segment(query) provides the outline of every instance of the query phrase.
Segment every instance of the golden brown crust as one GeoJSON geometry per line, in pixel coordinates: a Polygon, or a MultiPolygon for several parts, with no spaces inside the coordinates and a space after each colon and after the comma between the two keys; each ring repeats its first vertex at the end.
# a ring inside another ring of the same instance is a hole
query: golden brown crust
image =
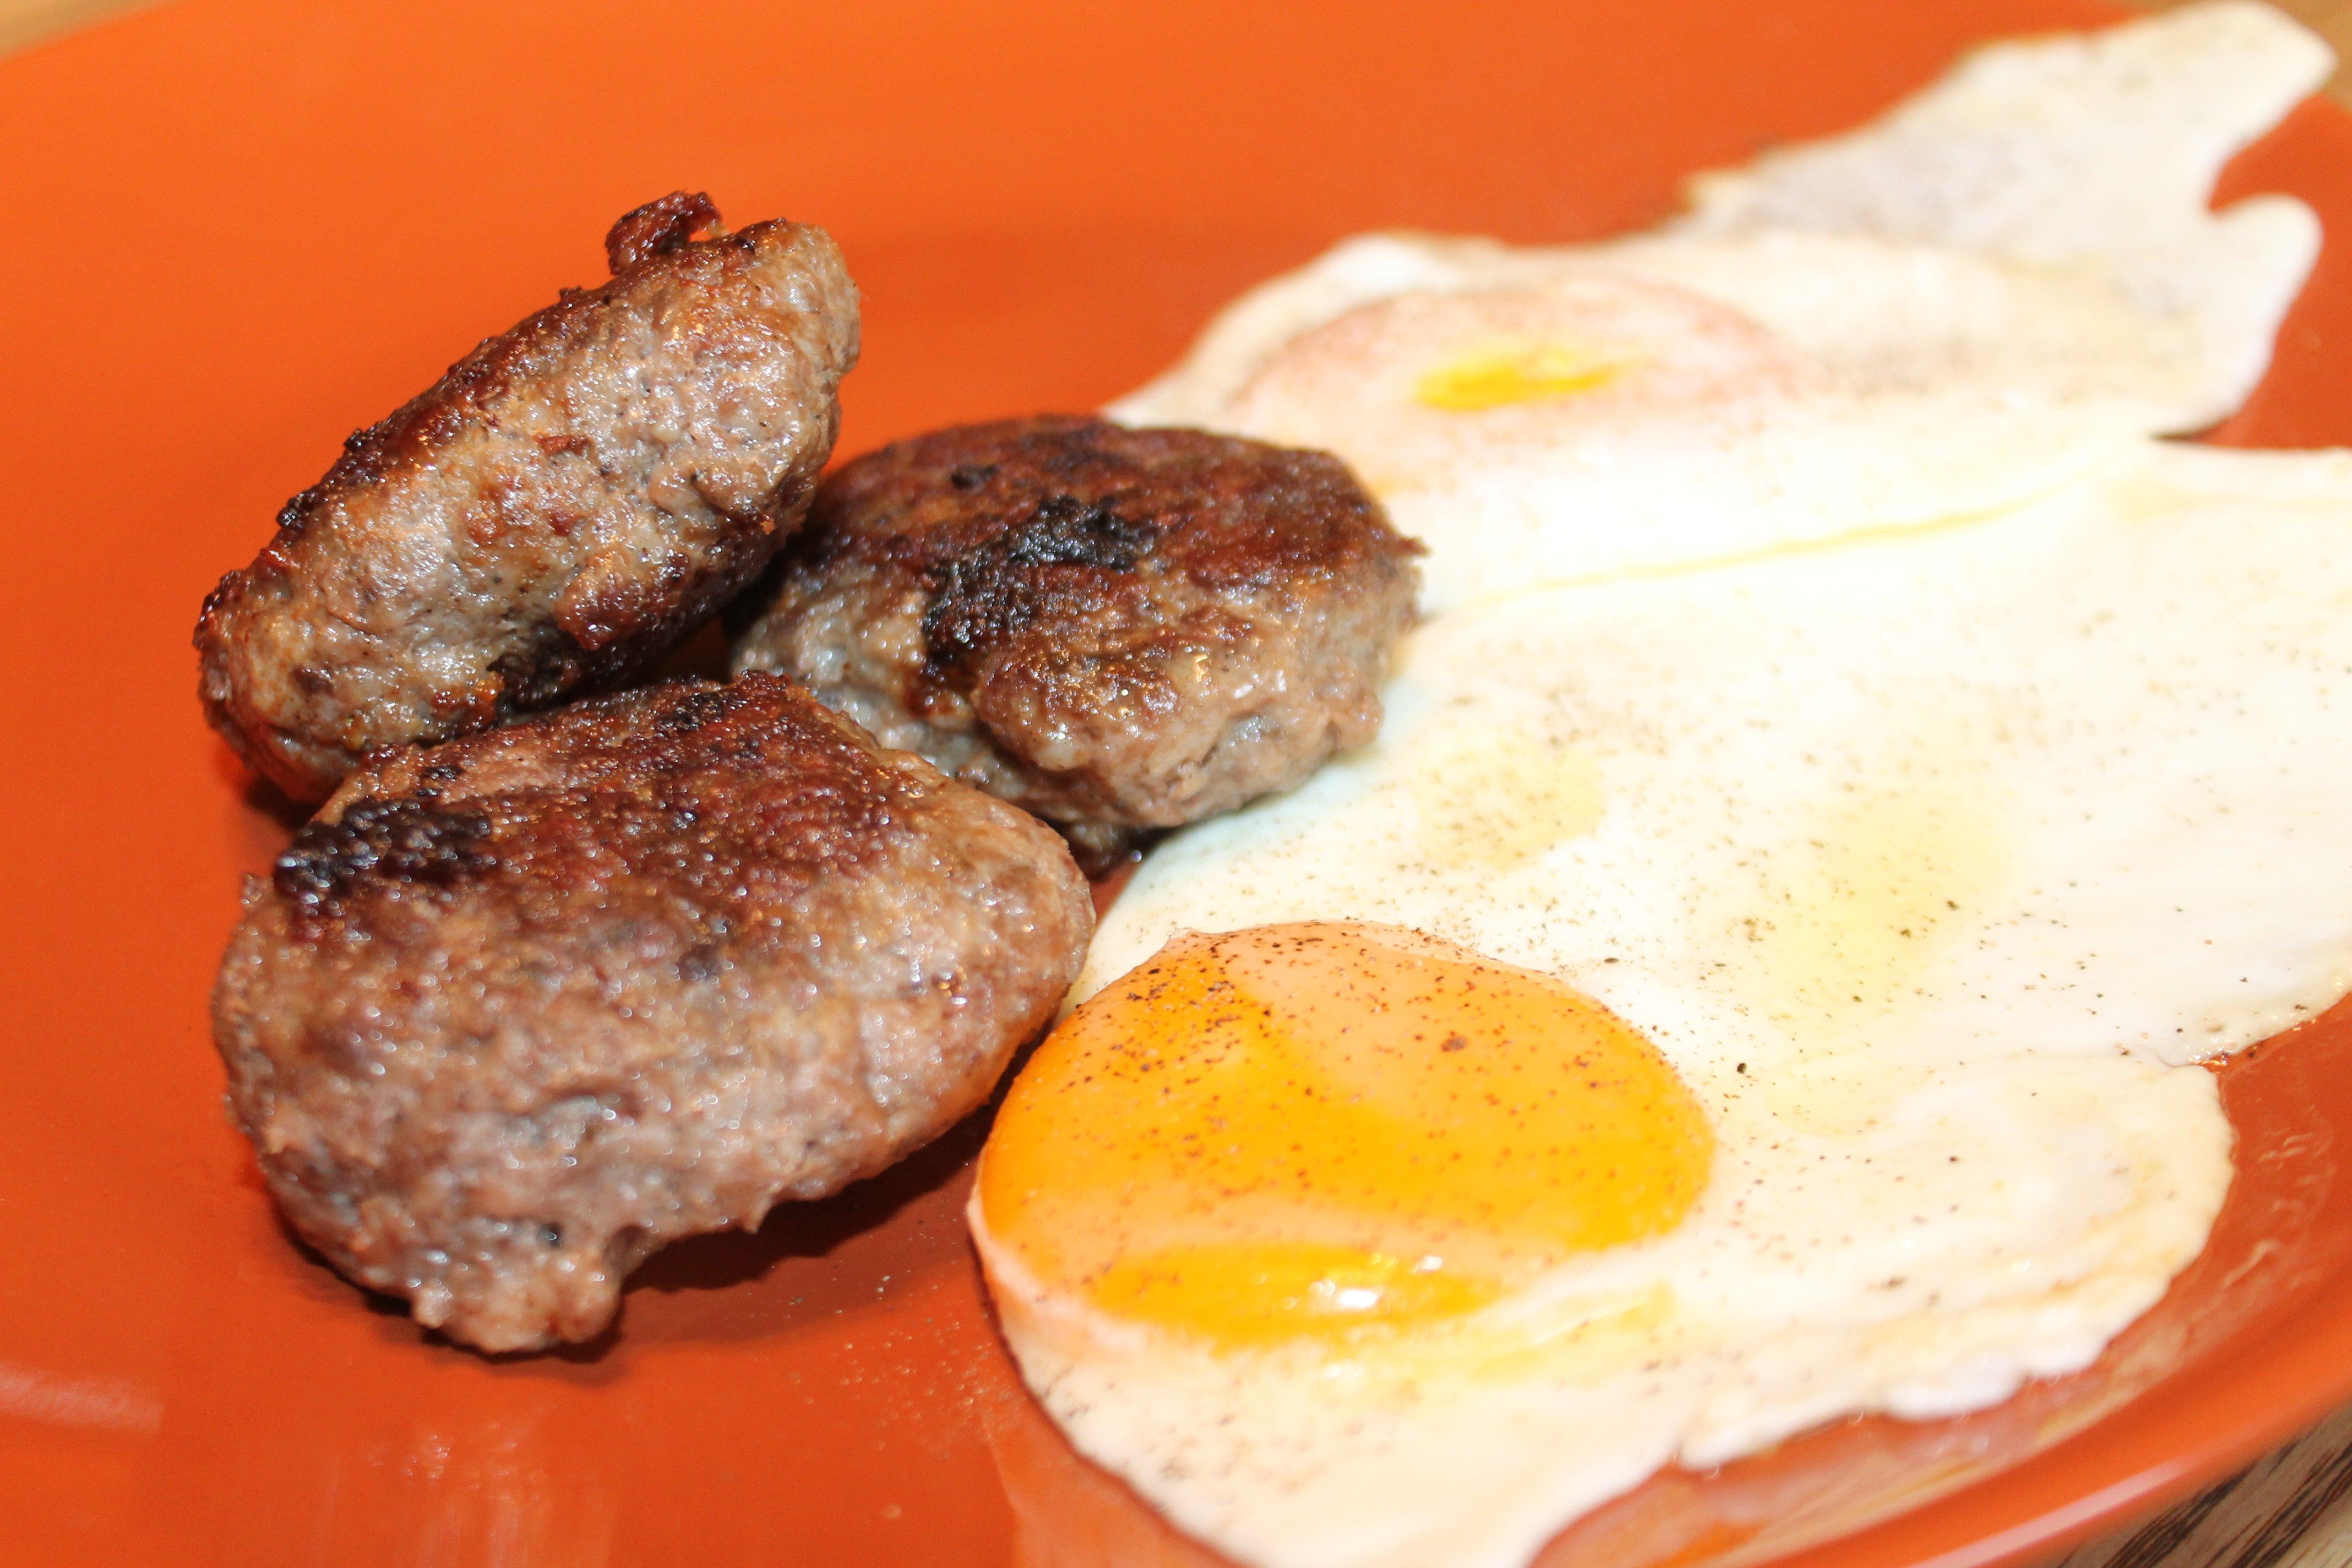
{"type": "Polygon", "coordinates": [[[604,240],[609,271],[614,276],[684,248],[698,232],[721,233],[719,210],[706,193],[674,192],[632,210],[614,223],[604,240]]]}

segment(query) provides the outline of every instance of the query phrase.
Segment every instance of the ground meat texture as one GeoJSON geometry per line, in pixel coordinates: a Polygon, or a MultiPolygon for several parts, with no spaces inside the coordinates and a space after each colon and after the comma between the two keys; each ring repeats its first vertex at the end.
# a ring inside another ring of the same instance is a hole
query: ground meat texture
{"type": "Polygon", "coordinates": [[[1417,552],[1335,458],[1190,430],[1132,429],[1087,418],[1047,416],[940,431],[887,447],[846,465],[821,487],[804,531],[779,562],[771,598],[736,643],[736,668],[791,674],[891,745],[920,752],[950,773],[1060,824],[1101,854],[1126,830],[1176,826],[1300,782],[1333,752],[1374,735],[1391,647],[1412,619],[1417,552]]]}
{"type": "Polygon", "coordinates": [[[206,715],[249,764],[301,802],[320,801],[373,747],[440,740],[625,682],[650,668],[759,574],[800,520],[837,431],[836,384],[857,358],[857,297],[836,247],[822,229],[779,220],[696,241],[719,216],[705,196],[677,194],[623,217],[607,238],[612,279],[564,298],[479,347],[387,420],[354,435],[321,481],[287,504],[275,537],[249,566],[226,575],[206,602],[195,633],[206,715]]]}
{"type": "Polygon", "coordinates": [[[247,895],[214,994],[214,1024],[233,1111],[292,1226],[354,1281],[409,1300],[416,1320],[487,1351],[527,1350],[594,1336],[614,1318],[624,1275],[670,1238],[730,1226],[755,1227],[776,1201],[821,1197],[904,1156],[982,1103],[1017,1047],[1046,1026],[1076,973],[1093,928],[1088,889],[1062,842],[1040,822],[871,739],[789,682],[754,674],[726,686],[691,680],[604,698],[474,737],[379,755],[359,769],[247,895]]]}

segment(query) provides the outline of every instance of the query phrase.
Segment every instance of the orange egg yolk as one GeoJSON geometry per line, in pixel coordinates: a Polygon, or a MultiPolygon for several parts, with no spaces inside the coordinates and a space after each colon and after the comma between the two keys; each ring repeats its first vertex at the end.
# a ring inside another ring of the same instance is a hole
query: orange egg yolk
{"type": "Polygon", "coordinates": [[[1040,1047],[1004,1101],[980,1165],[978,1201],[985,1228],[1044,1290],[1081,1295],[1102,1310],[1234,1346],[1386,1331],[1474,1311],[1539,1270],[1579,1254],[1663,1234],[1677,1223],[1706,1185],[1714,1140],[1701,1108],[1657,1049],[1608,1011],[1561,983],[1404,931],[1359,924],[1297,924],[1181,939],[1076,1010],[1040,1047]]]}

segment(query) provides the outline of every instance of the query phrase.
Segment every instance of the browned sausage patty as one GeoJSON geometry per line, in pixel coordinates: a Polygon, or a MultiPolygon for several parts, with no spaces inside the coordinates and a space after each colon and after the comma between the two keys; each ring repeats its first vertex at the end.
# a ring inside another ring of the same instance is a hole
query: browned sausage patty
{"type": "Polygon", "coordinates": [[[836,435],[836,384],[857,357],[857,297],[835,245],[821,229],[776,220],[697,242],[689,237],[719,217],[705,196],[676,195],[623,217],[607,238],[612,280],[566,297],[477,349],[425,394],[352,438],[323,479],[285,507],[276,536],[249,567],[229,574],[207,600],[195,633],[206,715],[247,761],[298,800],[317,802],[373,747],[442,739],[625,681],[649,668],[759,574],[799,520],[836,435]]]}
{"type": "Polygon", "coordinates": [[[522,1350],[594,1336],[614,1314],[624,1275],[663,1243],[691,1233],[756,1225],[778,1199],[823,1196],[908,1154],[982,1101],[1017,1046],[1045,1026],[1076,973],[1093,928],[1088,889],[1059,838],[1036,820],[871,739],[788,682],[755,674],[727,686],[683,681],[594,700],[480,735],[373,758],[354,773],[264,879],[251,879],[213,1000],[215,1039],[228,1071],[230,1105],[292,1226],[356,1282],[410,1300],[415,1319],[489,1351],[522,1350]]]}
{"type": "Polygon", "coordinates": [[[919,751],[955,775],[1057,822],[1094,830],[1179,826],[1300,782],[1335,751],[1372,737],[1391,647],[1412,619],[1418,546],[1400,535],[1333,457],[1181,429],[1131,429],[1087,418],[1047,416],[939,431],[882,449],[847,465],[822,485],[804,531],[782,558],[773,600],[737,642],[735,667],[791,674],[892,746],[919,751]]]}

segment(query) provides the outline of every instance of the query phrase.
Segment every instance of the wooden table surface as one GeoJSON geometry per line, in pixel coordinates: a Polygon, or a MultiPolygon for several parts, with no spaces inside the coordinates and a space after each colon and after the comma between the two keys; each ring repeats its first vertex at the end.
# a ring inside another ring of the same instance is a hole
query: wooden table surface
{"type": "MultiPolygon", "coordinates": [[[[2352,1410],[2347,1410],[2228,1481],[2158,1516],[2078,1548],[2047,1568],[2352,1568],[2352,1410]]],[[[128,10],[142,8],[155,0],[0,0],[0,55],[128,10]]],[[[2326,36],[2342,58],[2352,61],[2352,0],[2272,0],[2326,36]]],[[[2326,90],[2339,101],[2352,107],[2352,74],[2340,70],[2326,90]]],[[[2179,0],[2126,0],[2158,10],[2179,0]]]]}

